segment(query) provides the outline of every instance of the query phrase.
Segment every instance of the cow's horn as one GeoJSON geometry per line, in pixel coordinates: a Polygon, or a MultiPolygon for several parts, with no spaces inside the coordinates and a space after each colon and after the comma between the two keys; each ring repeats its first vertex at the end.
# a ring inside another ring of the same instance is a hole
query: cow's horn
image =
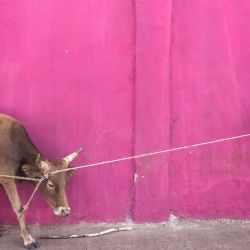
{"type": "Polygon", "coordinates": [[[39,165],[41,161],[41,157],[40,153],[39,153],[36,159],[36,164],[39,165]]]}
{"type": "Polygon", "coordinates": [[[72,161],[77,157],[78,157],[81,152],[83,148],[80,148],[79,150],[71,154],[64,158],[62,159],[65,160],[68,164],[72,161]]]}

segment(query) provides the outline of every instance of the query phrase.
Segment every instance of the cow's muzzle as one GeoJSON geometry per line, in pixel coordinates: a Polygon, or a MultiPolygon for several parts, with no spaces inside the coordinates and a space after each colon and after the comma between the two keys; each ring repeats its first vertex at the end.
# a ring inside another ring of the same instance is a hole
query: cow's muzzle
{"type": "Polygon", "coordinates": [[[54,213],[56,216],[60,216],[60,217],[64,216],[68,216],[70,213],[71,209],[68,207],[59,207],[55,209],[54,208],[54,213]]]}

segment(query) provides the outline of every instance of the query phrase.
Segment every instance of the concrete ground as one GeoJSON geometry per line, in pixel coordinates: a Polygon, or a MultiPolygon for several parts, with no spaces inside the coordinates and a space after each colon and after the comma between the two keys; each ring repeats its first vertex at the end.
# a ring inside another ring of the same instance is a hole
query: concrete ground
{"type": "MultiPolygon", "coordinates": [[[[30,228],[39,245],[39,249],[54,250],[64,250],[68,249],[73,250],[123,250],[131,249],[135,250],[146,249],[155,250],[160,249],[183,250],[187,249],[198,250],[233,249],[232,250],[250,250],[250,221],[236,221],[228,220],[206,221],[194,221],[188,220],[178,221],[175,218],[168,223],[164,224],[148,224],[138,225],[128,224],[133,227],[133,231],[123,232],[119,232],[103,236],[99,236],[95,238],[88,238],[60,240],[42,240],[38,237],[45,234],[50,235],[64,235],[88,233],[96,232],[119,226],[129,226],[126,224],[86,224],[84,223],[72,225],[41,226],[37,225],[31,226],[30,228]]],[[[0,239],[0,250],[10,250],[23,249],[18,227],[8,226],[2,227],[2,236],[0,239]]]]}

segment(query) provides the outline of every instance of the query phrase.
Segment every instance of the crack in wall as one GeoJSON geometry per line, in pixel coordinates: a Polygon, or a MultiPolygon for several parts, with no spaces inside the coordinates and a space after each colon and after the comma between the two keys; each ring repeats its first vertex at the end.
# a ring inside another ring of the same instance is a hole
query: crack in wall
{"type": "MultiPolygon", "coordinates": [[[[132,140],[131,151],[131,155],[135,155],[136,151],[135,149],[136,139],[136,65],[137,62],[136,57],[136,49],[137,41],[136,37],[137,33],[137,27],[136,4],[136,0],[131,0],[132,9],[133,15],[133,38],[132,36],[134,48],[133,49],[133,56],[132,69],[133,67],[132,74],[132,116],[131,114],[132,122],[132,140]]],[[[132,173],[133,171],[132,178],[133,178],[131,190],[131,196],[130,205],[128,213],[128,219],[133,219],[135,206],[136,198],[136,183],[134,180],[136,174],[137,176],[136,169],[136,161],[134,158],[132,161],[132,173]]]]}

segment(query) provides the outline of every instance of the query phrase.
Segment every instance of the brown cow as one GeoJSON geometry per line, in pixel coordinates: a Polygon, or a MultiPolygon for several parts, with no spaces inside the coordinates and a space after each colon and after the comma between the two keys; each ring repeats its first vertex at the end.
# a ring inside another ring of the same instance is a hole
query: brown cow
{"type": "MultiPolygon", "coordinates": [[[[77,157],[81,150],[78,151],[60,160],[50,162],[40,154],[40,152],[32,142],[26,130],[18,121],[6,115],[0,114],[0,175],[12,175],[36,178],[42,177],[46,173],[50,171],[59,170],[69,168],[69,163],[77,157]]],[[[65,191],[66,186],[69,175],[74,171],[62,172],[49,177],[41,184],[39,189],[45,197],[49,204],[53,209],[56,216],[66,216],[70,214],[70,208],[69,208],[65,191]]],[[[25,223],[24,216],[19,217],[19,216],[23,209],[17,190],[16,184],[16,180],[0,177],[0,183],[4,188],[11,203],[12,207],[18,218],[21,229],[21,235],[24,241],[24,244],[27,249],[33,249],[37,247],[35,241],[31,235],[25,223]]],[[[31,182],[32,184],[36,184],[36,182],[31,182]]]]}

